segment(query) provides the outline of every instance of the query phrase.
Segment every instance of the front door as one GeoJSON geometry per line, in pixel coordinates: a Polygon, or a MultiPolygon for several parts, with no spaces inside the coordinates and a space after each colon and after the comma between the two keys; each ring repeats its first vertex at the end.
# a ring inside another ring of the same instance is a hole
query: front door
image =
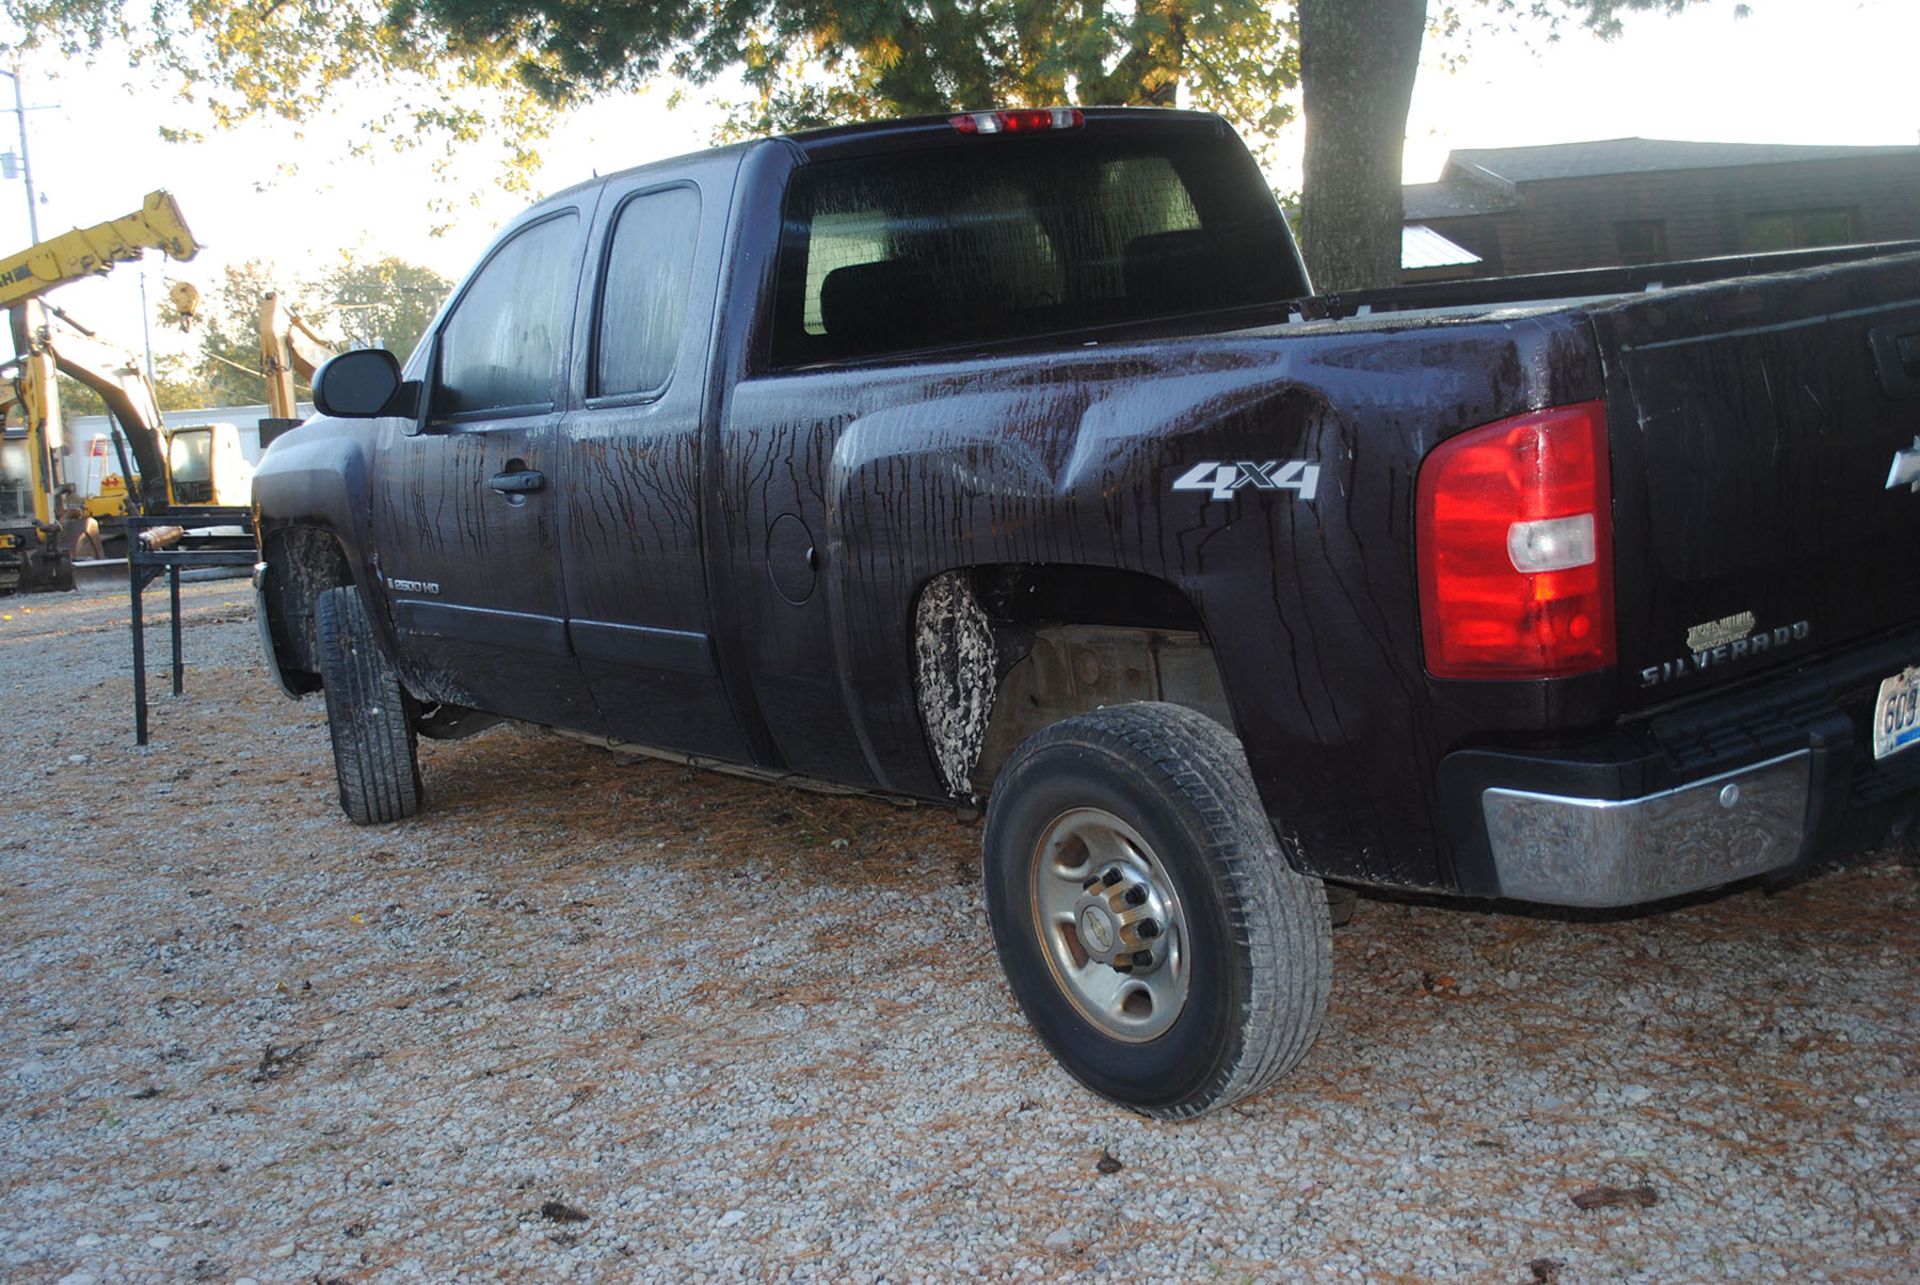
{"type": "Polygon", "coordinates": [[[582,210],[545,210],[501,241],[469,279],[435,333],[433,357],[425,376],[428,407],[423,430],[413,434],[395,421],[385,422],[373,480],[375,547],[381,551],[380,577],[401,642],[402,674],[408,689],[424,697],[548,725],[598,732],[604,729],[568,641],[557,507],[564,480],[564,457],[558,448],[567,354],[586,223],[582,210]]]}

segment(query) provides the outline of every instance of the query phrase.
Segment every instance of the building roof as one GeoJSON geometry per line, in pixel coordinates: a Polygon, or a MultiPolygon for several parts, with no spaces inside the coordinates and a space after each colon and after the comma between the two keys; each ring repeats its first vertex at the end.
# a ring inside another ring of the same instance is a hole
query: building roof
{"type": "Polygon", "coordinates": [[[1403,217],[1409,221],[1469,216],[1518,210],[1522,203],[1512,192],[1466,178],[1457,178],[1441,182],[1404,185],[1403,190],[1403,217]]]}
{"type": "MultiPolygon", "coordinates": [[[[167,411],[162,412],[162,423],[171,429],[217,423],[230,423],[244,430],[256,427],[259,420],[270,415],[269,407],[263,404],[167,411]]],[[[107,433],[114,423],[108,415],[79,415],[70,420],[66,434],[67,442],[83,445],[93,437],[107,433]]],[[[310,417],[315,413],[310,402],[302,402],[297,405],[301,415],[310,417]]]]}
{"type": "Polygon", "coordinates": [[[1402,228],[1402,269],[1407,271],[1453,267],[1463,267],[1482,263],[1481,257],[1451,241],[1424,224],[1409,224],[1402,228]]]}
{"type": "Polygon", "coordinates": [[[1438,185],[1465,179],[1499,186],[1538,181],[1675,170],[1703,169],[1876,157],[1908,157],[1920,162],[1920,146],[1845,146],[1729,143],[1623,138],[1538,146],[1456,150],[1451,153],[1438,185]]]}

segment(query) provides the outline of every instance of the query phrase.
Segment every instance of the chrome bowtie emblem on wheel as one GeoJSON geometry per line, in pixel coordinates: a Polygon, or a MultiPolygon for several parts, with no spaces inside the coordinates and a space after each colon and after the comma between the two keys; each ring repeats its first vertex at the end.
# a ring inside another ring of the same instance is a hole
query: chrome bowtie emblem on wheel
{"type": "Polygon", "coordinates": [[[1913,492],[1920,493],[1920,435],[1916,435],[1913,446],[1895,453],[1885,488],[1891,490],[1903,485],[1909,485],[1913,492]]]}

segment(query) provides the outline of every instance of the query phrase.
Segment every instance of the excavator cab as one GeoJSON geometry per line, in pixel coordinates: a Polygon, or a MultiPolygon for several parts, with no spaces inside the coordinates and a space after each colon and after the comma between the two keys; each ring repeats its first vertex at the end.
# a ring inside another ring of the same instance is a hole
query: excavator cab
{"type": "Polygon", "coordinates": [[[249,504],[254,466],[246,457],[237,425],[221,422],[167,429],[172,508],[212,505],[229,507],[249,504]]]}
{"type": "Polygon", "coordinates": [[[45,458],[44,437],[34,429],[29,401],[18,384],[10,380],[0,383],[0,516],[0,593],[40,589],[72,588],[72,564],[61,541],[50,461],[45,458]]]}
{"type": "Polygon", "coordinates": [[[215,495],[213,430],[209,427],[178,430],[172,433],[169,446],[169,466],[173,503],[177,505],[194,505],[211,503],[215,495]]]}

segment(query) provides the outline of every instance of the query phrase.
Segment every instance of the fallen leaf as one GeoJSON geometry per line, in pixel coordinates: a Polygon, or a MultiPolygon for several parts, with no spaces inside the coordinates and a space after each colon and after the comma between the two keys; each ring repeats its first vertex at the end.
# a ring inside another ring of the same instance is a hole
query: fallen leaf
{"type": "Polygon", "coordinates": [[[248,1078],[252,1083],[263,1083],[279,1079],[282,1075],[306,1061],[310,1054],[316,1041],[310,1041],[285,1047],[267,1044],[258,1063],[248,1078]]]}
{"type": "Polygon", "coordinates": [[[542,1204],[539,1211],[541,1217],[556,1223],[582,1223],[590,1221],[590,1215],[585,1212],[557,1200],[549,1200],[542,1204]]]}
{"type": "Polygon", "coordinates": [[[1625,1188],[1608,1185],[1598,1185],[1575,1193],[1571,1198],[1574,1204],[1583,1211],[1604,1207],[1631,1207],[1640,1208],[1651,1207],[1659,1202],[1659,1196],[1652,1186],[1643,1184],[1625,1188]]]}
{"type": "Polygon", "coordinates": [[[1096,1164],[1096,1168],[1102,1175],[1109,1175],[1117,1172],[1125,1167],[1123,1162],[1111,1155],[1110,1151],[1104,1148],[1096,1164]]]}

